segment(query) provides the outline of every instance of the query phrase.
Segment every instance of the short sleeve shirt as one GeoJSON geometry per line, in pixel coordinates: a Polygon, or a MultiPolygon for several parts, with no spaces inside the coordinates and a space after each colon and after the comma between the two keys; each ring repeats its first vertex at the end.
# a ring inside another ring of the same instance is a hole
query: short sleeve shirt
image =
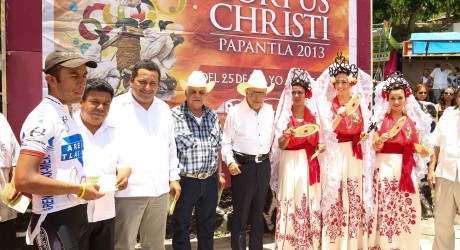
{"type": "MultiPolygon", "coordinates": [[[[65,182],[74,183],[79,183],[86,182],[86,176],[83,167],[83,140],[75,122],[70,114],[68,107],[52,96],[47,96],[42,101],[29,115],[23,125],[21,132],[21,154],[34,155],[43,158],[39,168],[39,173],[44,176],[65,182]]],[[[73,195],[37,195],[33,194],[33,205],[32,212],[38,214],[55,212],[81,204],[86,202],[73,195]]]]}

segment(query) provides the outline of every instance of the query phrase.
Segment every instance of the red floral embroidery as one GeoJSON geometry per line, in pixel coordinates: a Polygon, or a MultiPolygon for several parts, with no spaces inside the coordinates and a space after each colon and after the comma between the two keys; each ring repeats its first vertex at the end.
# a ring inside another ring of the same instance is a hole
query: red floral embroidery
{"type": "Polygon", "coordinates": [[[364,234],[367,230],[366,216],[365,209],[361,197],[357,192],[359,185],[358,180],[351,180],[349,177],[347,180],[347,186],[349,201],[349,220],[348,218],[349,226],[349,238],[357,238],[358,231],[361,227],[364,234]]]}
{"type": "Polygon", "coordinates": [[[326,234],[329,238],[331,243],[335,243],[337,237],[344,237],[344,230],[348,225],[348,234],[349,238],[357,238],[357,235],[360,229],[364,236],[368,230],[368,224],[366,220],[366,214],[364,205],[361,196],[362,190],[359,190],[359,184],[357,179],[347,178],[347,182],[346,186],[348,195],[348,210],[345,209],[343,205],[342,194],[344,183],[343,181],[339,189],[339,196],[326,215],[324,219],[324,225],[326,228],[326,234]]]}
{"type": "MultiPolygon", "coordinates": [[[[375,245],[377,246],[369,247],[368,250],[382,250],[382,249],[379,245],[375,245]]],[[[388,249],[391,250],[400,250],[400,248],[390,248],[392,249],[388,249]]]]}
{"type": "Polygon", "coordinates": [[[344,210],[342,198],[343,183],[342,181],[338,191],[339,195],[335,203],[331,207],[327,213],[324,219],[324,225],[326,228],[326,234],[329,238],[331,243],[335,243],[336,238],[344,236],[344,232],[343,232],[342,228],[347,226],[347,212],[344,210]]]}
{"type": "Polygon", "coordinates": [[[412,225],[416,224],[417,216],[413,201],[409,193],[400,191],[399,186],[399,181],[395,178],[390,179],[384,178],[378,185],[378,213],[377,218],[378,222],[377,226],[377,230],[380,236],[388,236],[388,242],[391,243],[394,235],[400,235],[403,231],[410,234],[412,225]]]}
{"type": "Polygon", "coordinates": [[[313,199],[308,200],[305,194],[303,194],[300,204],[294,204],[291,199],[277,202],[277,219],[276,217],[277,229],[275,235],[277,244],[276,244],[275,249],[284,249],[287,242],[292,248],[301,250],[315,248],[314,242],[320,244],[321,232],[321,210],[312,210],[311,207],[314,203],[313,199]],[[294,233],[286,232],[287,225],[293,228],[294,233]],[[283,223],[285,226],[283,232],[281,232],[281,219],[283,219],[283,223]],[[278,245],[281,241],[282,245],[278,245]]]}

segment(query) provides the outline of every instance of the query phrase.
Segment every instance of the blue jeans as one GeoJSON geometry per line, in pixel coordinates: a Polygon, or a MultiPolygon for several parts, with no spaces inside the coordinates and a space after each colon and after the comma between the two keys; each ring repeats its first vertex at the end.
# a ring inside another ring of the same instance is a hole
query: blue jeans
{"type": "Polygon", "coordinates": [[[217,175],[215,174],[205,179],[199,179],[184,177],[180,180],[181,190],[181,194],[179,200],[177,201],[173,215],[173,230],[174,228],[173,245],[173,249],[187,250],[191,249],[189,234],[190,223],[194,207],[195,210],[198,244],[198,249],[208,250],[213,250],[213,238],[216,225],[216,212],[218,193],[217,175]]]}

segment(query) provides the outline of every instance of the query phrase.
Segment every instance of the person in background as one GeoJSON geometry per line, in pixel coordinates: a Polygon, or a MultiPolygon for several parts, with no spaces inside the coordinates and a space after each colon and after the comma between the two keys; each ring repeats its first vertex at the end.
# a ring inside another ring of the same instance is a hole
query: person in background
{"type": "Polygon", "coordinates": [[[115,197],[116,216],[115,221],[115,250],[126,250],[135,248],[136,240],[139,231],[142,249],[158,250],[165,249],[164,240],[166,232],[166,224],[169,193],[179,200],[181,190],[176,146],[174,132],[174,122],[170,108],[166,103],[155,96],[159,88],[160,80],[160,70],[156,64],[149,60],[141,60],[135,64],[130,79],[131,89],[127,93],[117,96],[113,100],[108,118],[118,126],[117,133],[122,133],[126,137],[124,149],[129,154],[132,171],[127,188],[121,191],[116,192],[115,197]]]}
{"type": "MultiPolygon", "coordinates": [[[[16,163],[19,155],[19,145],[5,117],[0,112],[0,194],[9,182],[14,188],[14,175],[16,163]]],[[[14,220],[16,217],[16,211],[0,201],[0,250],[12,250],[16,249],[16,233],[14,220]]],[[[9,203],[13,203],[21,195],[15,188],[11,195],[7,198],[9,203]]]]}
{"type": "Polygon", "coordinates": [[[427,100],[425,101],[431,101],[429,102],[435,103],[435,100],[433,90],[433,79],[430,75],[430,69],[426,68],[425,70],[424,68],[423,74],[420,79],[419,84],[424,84],[427,91],[427,100]]]}
{"type": "Polygon", "coordinates": [[[432,71],[430,75],[433,79],[433,86],[434,100],[438,100],[440,97],[442,90],[448,87],[449,85],[448,79],[448,75],[452,72],[453,66],[449,63],[443,63],[440,68],[436,68],[432,71]]]}
{"type": "Polygon", "coordinates": [[[117,129],[115,125],[106,119],[109,113],[110,107],[114,93],[112,86],[106,80],[100,79],[92,79],[87,81],[87,86],[80,102],[80,111],[75,113],[74,117],[82,136],[85,147],[85,151],[83,155],[86,176],[89,181],[94,177],[94,182],[100,184],[101,190],[106,193],[102,198],[88,202],[88,215],[89,229],[88,233],[89,239],[89,249],[105,249],[110,250],[114,249],[115,211],[115,190],[124,190],[127,186],[131,170],[128,163],[129,158],[127,157],[124,148],[124,142],[120,134],[115,132],[117,129]]]}
{"type": "Polygon", "coordinates": [[[182,189],[181,196],[176,204],[173,216],[173,227],[174,231],[173,242],[174,249],[191,250],[189,227],[193,211],[196,217],[196,221],[198,244],[198,249],[214,249],[213,240],[216,223],[216,208],[218,201],[218,192],[225,187],[225,177],[221,167],[220,150],[222,138],[222,129],[217,114],[205,104],[208,94],[214,86],[215,82],[206,83],[206,77],[202,71],[194,71],[188,78],[188,82],[181,85],[185,91],[186,101],[182,104],[172,109],[178,157],[181,177],[180,184],[182,189]]]}
{"type": "Polygon", "coordinates": [[[459,75],[460,69],[459,67],[454,67],[454,68],[451,74],[448,76],[449,86],[454,87],[452,88],[456,89],[458,88],[458,84],[460,79],[460,73],[459,75]]]}
{"type": "Polygon", "coordinates": [[[460,167],[458,157],[460,154],[460,132],[459,128],[460,120],[460,111],[459,107],[460,99],[460,92],[458,88],[455,93],[456,106],[445,110],[444,114],[440,119],[435,130],[432,135],[434,142],[434,153],[429,167],[427,179],[430,187],[436,191],[435,202],[435,217],[434,221],[435,235],[433,245],[433,250],[448,250],[455,249],[455,241],[454,220],[458,210],[460,209],[460,181],[458,172],[460,167]]]}
{"type": "MultiPolygon", "coordinates": [[[[418,102],[422,110],[432,118],[431,127],[430,132],[433,132],[436,126],[438,119],[438,114],[437,110],[436,105],[430,102],[426,101],[427,97],[427,90],[424,84],[418,84],[415,88],[413,93],[415,98],[418,102]]],[[[422,219],[429,218],[433,217],[433,200],[430,188],[427,181],[427,175],[421,180],[419,184],[419,188],[421,203],[422,215],[422,219]]]]}
{"type": "Polygon", "coordinates": [[[444,112],[447,108],[455,106],[456,101],[454,97],[454,95],[455,89],[452,87],[447,87],[441,91],[441,94],[438,100],[438,104],[436,104],[437,109],[438,113],[438,119],[440,119],[444,112]]]}
{"type": "Polygon", "coordinates": [[[249,249],[263,249],[264,224],[263,213],[269,188],[270,175],[271,171],[269,156],[273,135],[274,113],[272,106],[264,103],[266,95],[273,90],[274,84],[268,85],[266,78],[261,70],[254,70],[247,82],[242,82],[237,87],[237,91],[246,98],[240,103],[230,108],[225,122],[222,143],[222,156],[228,167],[231,176],[231,183],[233,214],[231,233],[231,248],[241,250],[246,249],[246,231],[249,215],[251,215],[249,249]]]}
{"type": "Polygon", "coordinates": [[[431,102],[428,101],[427,94],[428,92],[426,86],[422,84],[418,84],[414,89],[414,96],[415,98],[419,103],[423,111],[429,114],[432,118],[431,131],[433,131],[435,127],[438,120],[438,113],[436,105],[431,102]]]}

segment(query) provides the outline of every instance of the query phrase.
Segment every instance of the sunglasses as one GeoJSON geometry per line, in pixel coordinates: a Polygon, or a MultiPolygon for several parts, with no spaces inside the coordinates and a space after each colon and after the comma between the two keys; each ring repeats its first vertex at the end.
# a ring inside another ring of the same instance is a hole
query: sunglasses
{"type": "Polygon", "coordinates": [[[452,96],[455,94],[453,93],[448,93],[446,92],[442,94],[452,96]]]}
{"type": "Polygon", "coordinates": [[[418,92],[418,94],[427,94],[427,92],[418,92]]]}
{"type": "Polygon", "coordinates": [[[262,98],[266,96],[266,93],[264,92],[252,92],[250,93],[251,97],[256,98],[262,98]]]}

